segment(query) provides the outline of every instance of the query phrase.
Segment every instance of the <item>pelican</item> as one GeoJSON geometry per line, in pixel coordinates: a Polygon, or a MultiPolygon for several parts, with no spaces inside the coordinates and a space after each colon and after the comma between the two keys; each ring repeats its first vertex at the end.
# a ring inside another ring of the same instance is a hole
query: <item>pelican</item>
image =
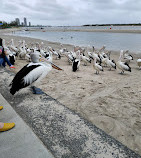
{"type": "Polygon", "coordinates": [[[127,62],[122,62],[121,60],[123,56],[123,50],[121,50],[120,53],[119,61],[117,63],[117,67],[122,70],[121,73],[122,75],[124,72],[125,71],[130,71],[131,73],[131,68],[128,64],[127,62]]]}
{"type": "Polygon", "coordinates": [[[67,52],[66,56],[68,59],[69,64],[70,64],[74,61],[75,57],[74,59],[73,54],[72,52],[67,52]]]}
{"type": "Polygon", "coordinates": [[[46,53],[46,57],[45,58],[50,62],[52,62],[52,56],[53,52],[48,48],[48,51],[46,53]]]}
{"type": "Polygon", "coordinates": [[[6,46],[6,44],[5,39],[3,39],[3,46],[5,50],[6,51],[10,49],[6,46]]]}
{"type": "Polygon", "coordinates": [[[35,48],[35,52],[36,51],[40,52],[41,55],[45,57],[46,57],[46,53],[45,52],[42,48],[41,46],[40,48],[40,44],[38,48],[35,48]]]}
{"type": "Polygon", "coordinates": [[[111,60],[107,58],[104,58],[105,61],[106,59],[106,64],[109,68],[110,71],[111,69],[112,68],[116,69],[116,64],[114,60],[111,60]]]}
{"type": "Polygon", "coordinates": [[[78,51],[79,55],[78,54],[79,58],[79,59],[74,58],[73,62],[72,63],[72,71],[75,72],[79,69],[80,63],[80,50],[78,50],[79,52],[78,51]]]}
{"type": "Polygon", "coordinates": [[[103,45],[101,49],[100,50],[100,51],[104,51],[106,47],[106,45],[103,45]]]}
{"type": "Polygon", "coordinates": [[[127,50],[124,54],[124,58],[127,63],[129,64],[132,59],[133,61],[133,56],[129,54],[129,50],[127,50]]]}
{"type": "Polygon", "coordinates": [[[87,49],[87,53],[90,59],[94,60],[92,52],[89,51],[89,49],[90,45],[88,45],[87,49]]]}
{"type": "Polygon", "coordinates": [[[31,49],[31,52],[29,56],[30,56],[31,62],[35,63],[39,63],[39,58],[40,60],[41,55],[38,51],[34,51],[34,49],[31,49]]]}
{"type": "Polygon", "coordinates": [[[101,59],[99,55],[100,54],[95,53],[95,48],[96,47],[92,46],[93,50],[92,54],[94,59],[95,57],[99,63],[100,62],[101,64],[101,59]]]}
{"type": "Polygon", "coordinates": [[[61,57],[60,53],[56,51],[52,48],[52,53],[57,56],[56,59],[61,59],[61,57]]]}
{"type": "Polygon", "coordinates": [[[12,38],[11,40],[11,45],[9,47],[16,52],[19,50],[15,47],[14,43],[14,40],[12,38]]]}
{"type": "Polygon", "coordinates": [[[87,52],[88,55],[90,59],[94,60],[92,52],[87,52]]]}
{"type": "Polygon", "coordinates": [[[10,93],[13,95],[18,91],[21,89],[31,85],[33,87],[31,87],[33,91],[34,94],[43,94],[43,91],[42,93],[41,89],[35,87],[35,85],[43,79],[52,69],[52,67],[58,70],[63,70],[51,62],[46,60],[46,58],[44,62],[32,63],[34,62],[32,62],[23,67],[15,76],[11,83],[10,84],[10,93]]]}
{"type": "Polygon", "coordinates": [[[60,44],[61,48],[59,51],[60,56],[61,55],[64,55],[67,51],[67,49],[65,48],[63,48],[63,44],[60,44]]]}
{"type": "Polygon", "coordinates": [[[96,71],[96,74],[99,74],[99,71],[104,71],[102,66],[100,64],[96,63],[96,58],[94,58],[94,62],[93,67],[96,71]]]}
{"type": "Polygon", "coordinates": [[[141,68],[141,59],[137,59],[137,64],[139,67],[140,70],[141,68]]]}
{"type": "Polygon", "coordinates": [[[86,66],[88,62],[91,63],[91,59],[88,58],[88,56],[87,58],[83,52],[81,55],[82,60],[84,61],[84,65],[86,66]]]}
{"type": "Polygon", "coordinates": [[[49,46],[48,45],[48,50],[52,52],[52,54],[53,54],[57,56],[56,59],[61,59],[61,55],[59,53],[49,46]]]}
{"type": "Polygon", "coordinates": [[[27,53],[25,47],[25,41],[23,41],[23,46],[24,47],[20,48],[20,53],[18,55],[19,58],[24,59],[25,59],[26,53],[27,53]]]}
{"type": "Polygon", "coordinates": [[[65,48],[63,48],[59,50],[59,54],[64,55],[65,53],[66,51],[67,53],[67,49],[65,48]]]}
{"type": "Polygon", "coordinates": [[[15,61],[15,55],[13,54],[9,54],[8,57],[9,60],[12,65],[14,65],[15,61]]]}

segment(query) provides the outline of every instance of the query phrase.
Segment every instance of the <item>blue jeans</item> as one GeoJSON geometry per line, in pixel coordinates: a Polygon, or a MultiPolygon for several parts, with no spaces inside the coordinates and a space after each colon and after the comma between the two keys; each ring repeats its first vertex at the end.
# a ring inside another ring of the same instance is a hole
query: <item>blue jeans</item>
{"type": "Polygon", "coordinates": [[[8,59],[7,56],[5,56],[2,58],[0,54],[0,66],[4,66],[5,68],[6,64],[4,63],[7,63],[10,67],[12,65],[8,59]]]}

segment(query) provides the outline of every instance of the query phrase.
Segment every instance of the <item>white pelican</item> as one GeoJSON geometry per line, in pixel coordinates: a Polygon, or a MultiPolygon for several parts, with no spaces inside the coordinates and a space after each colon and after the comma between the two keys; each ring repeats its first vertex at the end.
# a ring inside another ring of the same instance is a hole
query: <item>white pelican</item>
{"type": "Polygon", "coordinates": [[[67,50],[66,48],[63,48],[63,44],[60,44],[61,48],[60,47],[59,53],[60,55],[64,55],[67,50]]]}
{"type": "Polygon", "coordinates": [[[94,59],[95,57],[99,63],[100,62],[101,64],[101,59],[99,55],[100,54],[95,53],[95,48],[96,47],[92,46],[93,50],[92,54],[94,59]]]}
{"type": "Polygon", "coordinates": [[[109,68],[111,71],[111,67],[112,68],[116,69],[116,64],[114,60],[111,60],[107,58],[104,58],[103,62],[105,59],[106,64],[109,68]]]}
{"type": "Polygon", "coordinates": [[[101,59],[103,66],[107,67],[107,58],[103,58],[101,59]]]}
{"type": "Polygon", "coordinates": [[[104,71],[102,66],[100,64],[96,63],[96,58],[94,58],[94,62],[93,67],[96,71],[96,74],[99,74],[99,71],[104,71]]]}
{"type": "Polygon", "coordinates": [[[5,50],[6,51],[10,49],[6,46],[6,44],[5,39],[3,39],[3,46],[5,50]]]}
{"type": "Polygon", "coordinates": [[[59,53],[62,55],[66,54],[64,53],[67,52],[67,49],[65,48],[63,48],[59,50],[59,53]]]}
{"type": "Polygon", "coordinates": [[[11,45],[9,46],[13,51],[17,52],[19,50],[15,47],[14,43],[14,40],[12,38],[11,40],[11,45]]]}
{"type": "Polygon", "coordinates": [[[83,62],[84,60],[84,65],[86,66],[88,62],[91,63],[91,59],[90,59],[87,57],[86,57],[84,53],[81,53],[81,58],[83,62]]]}
{"type": "Polygon", "coordinates": [[[63,48],[63,44],[60,44],[61,48],[59,51],[60,56],[61,55],[63,55],[67,52],[67,48],[63,48]]]}
{"type": "Polygon", "coordinates": [[[50,51],[49,47],[48,50],[46,53],[46,57],[45,58],[50,62],[52,62],[52,51],[50,51]]]}
{"type": "Polygon", "coordinates": [[[137,59],[137,64],[139,67],[140,70],[141,68],[141,59],[137,59]]]}
{"type": "Polygon", "coordinates": [[[75,57],[72,63],[72,71],[74,72],[78,70],[80,65],[80,50],[78,50],[79,52],[77,53],[79,53],[78,57],[79,57],[77,60],[75,57]]]}
{"type": "Polygon", "coordinates": [[[121,50],[120,53],[119,61],[117,63],[117,67],[122,70],[121,73],[122,75],[124,72],[125,71],[130,71],[131,73],[131,68],[128,64],[127,62],[122,62],[121,60],[123,57],[123,50],[121,50]]]}
{"type": "Polygon", "coordinates": [[[71,52],[67,52],[66,56],[68,59],[69,64],[71,64],[75,58],[73,57],[73,53],[71,52]]]}
{"type": "Polygon", "coordinates": [[[34,50],[40,52],[41,55],[45,57],[46,55],[45,51],[43,50],[41,46],[37,43],[36,44],[37,47],[34,48],[34,50]]]}
{"type": "Polygon", "coordinates": [[[124,54],[124,58],[127,63],[129,64],[132,59],[133,61],[133,57],[130,53],[129,55],[129,50],[127,50],[124,54]]]}
{"type": "Polygon", "coordinates": [[[23,39],[23,47],[20,48],[20,53],[18,55],[19,58],[24,59],[25,59],[25,57],[27,53],[25,47],[25,41],[23,39]]]}
{"type": "Polygon", "coordinates": [[[92,52],[87,52],[88,55],[90,59],[94,60],[92,52]]]}
{"type": "Polygon", "coordinates": [[[49,46],[48,47],[49,51],[50,51],[55,55],[57,56],[56,59],[61,59],[61,55],[59,53],[49,46]]]}
{"type": "Polygon", "coordinates": [[[104,44],[101,49],[99,51],[102,55],[106,53],[104,52],[106,47],[104,44]]]}
{"type": "Polygon", "coordinates": [[[52,53],[57,56],[56,59],[61,59],[61,57],[60,53],[56,51],[52,48],[52,53]]]}
{"type": "Polygon", "coordinates": [[[11,83],[10,84],[11,88],[10,89],[10,93],[13,95],[18,91],[23,88],[28,87],[26,86],[32,85],[33,93],[36,94],[43,94],[43,93],[40,89],[35,87],[35,83],[36,84],[42,79],[51,71],[52,67],[58,70],[63,70],[54,64],[46,60],[45,62],[41,63],[42,62],[36,63],[32,63],[32,62],[23,67],[15,76],[11,83]]]}

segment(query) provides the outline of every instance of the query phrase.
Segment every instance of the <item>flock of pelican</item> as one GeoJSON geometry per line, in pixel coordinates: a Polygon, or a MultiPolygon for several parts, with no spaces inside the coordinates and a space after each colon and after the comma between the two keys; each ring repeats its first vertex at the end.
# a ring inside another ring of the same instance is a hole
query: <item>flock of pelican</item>
{"type": "MultiPolygon", "coordinates": [[[[60,50],[56,51],[52,47],[48,46],[46,47],[43,42],[39,43],[34,43],[26,44],[25,40],[19,42],[17,46],[14,45],[14,41],[12,38],[11,41],[6,44],[5,40],[3,40],[3,46],[9,58],[10,62],[14,65],[15,60],[18,59],[24,59],[30,62],[26,65],[15,75],[10,85],[10,92],[13,96],[17,91],[30,85],[31,85],[34,94],[40,94],[44,93],[38,88],[37,89],[35,85],[42,79],[50,72],[52,68],[54,68],[58,70],[62,70],[61,68],[56,65],[52,62],[53,56],[57,59],[59,59],[59,60],[64,56],[68,62],[68,64],[72,65],[72,71],[75,72],[79,70],[80,64],[80,62],[83,62],[86,67],[88,63],[92,63],[93,67],[96,72],[98,75],[100,71],[104,71],[105,66],[109,68],[109,70],[117,68],[121,70],[121,74],[122,74],[126,71],[127,71],[131,72],[131,68],[129,65],[131,60],[133,60],[133,59],[132,55],[130,55],[128,50],[124,52],[122,49],[120,52],[119,60],[116,62],[110,57],[111,53],[111,51],[107,51],[105,50],[106,46],[103,46],[100,50],[96,51],[93,45],[92,50],[93,51],[86,51],[85,48],[82,48],[78,46],[74,47],[74,51],[68,51],[65,47],[64,49],[62,43],[60,50]]],[[[137,64],[141,69],[141,59],[137,59],[137,64]]]]}

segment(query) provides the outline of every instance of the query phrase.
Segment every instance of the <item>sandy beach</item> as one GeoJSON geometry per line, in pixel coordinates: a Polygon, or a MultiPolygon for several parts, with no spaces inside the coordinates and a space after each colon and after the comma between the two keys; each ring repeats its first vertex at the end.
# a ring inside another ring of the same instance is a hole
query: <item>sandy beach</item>
{"type": "MultiPolygon", "coordinates": [[[[64,56],[58,61],[54,55],[53,62],[63,69],[65,71],[58,71],[54,69],[43,79],[41,83],[38,87],[40,88],[49,95],[56,99],[63,104],[91,122],[95,125],[103,130],[108,134],[112,136],[122,143],[128,147],[141,155],[141,100],[140,102],[141,94],[141,71],[138,67],[136,61],[141,55],[139,54],[132,54],[134,59],[130,64],[133,72],[126,72],[122,76],[119,69],[109,71],[109,69],[105,67],[104,72],[100,72],[100,74],[96,75],[92,65],[93,63],[84,66],[82,61],[78,72],[72,72],[72,67],[68,63],[67,58],[64,56]]],[[[2,34],[12,30],[0,30],[0,38],[5,39],[7,43],[13,38],[16,46],[19,40],[23,40],[24,39],[27,44],[33,42],[39,42],[43,41],[45,46],[50,46],[56,50],[61,49],[60,43],[58,43],[23,37],[19,37],[7,35],[2,34]]],[[[22,67],[29,62],[25,60],[16,60],[15,65],[16,69],[10,71],[18,72],[22,67]]],[[[111,55],[111,59],[118,61],[119,56],[119,52],[112,51],[111,55]]],[[[63,46],[72,51],[74,46],[65,44],[63,46]]]]}

